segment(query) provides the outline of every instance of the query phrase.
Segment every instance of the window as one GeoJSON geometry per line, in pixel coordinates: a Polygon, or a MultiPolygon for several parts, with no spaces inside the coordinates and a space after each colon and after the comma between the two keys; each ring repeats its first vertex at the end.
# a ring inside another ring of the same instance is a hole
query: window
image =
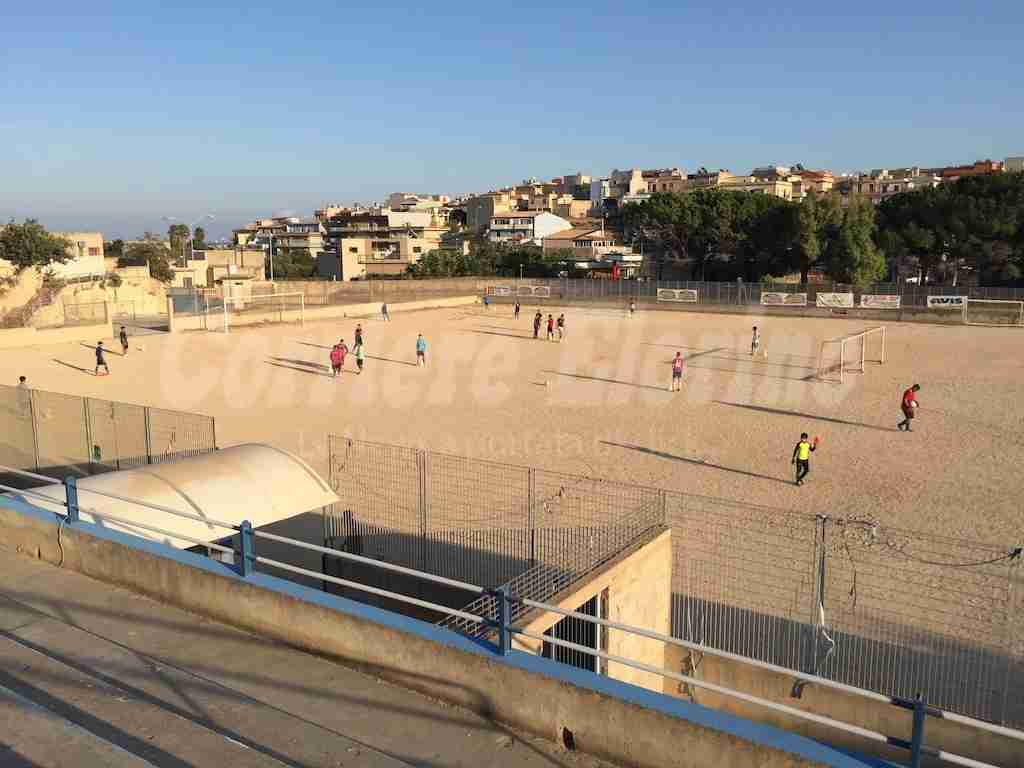
{"type": "Polygon", "coordinates": [[[89,247],[88,250],[88,254],[91,256],[98,256],[100,253],[100,249],[97,247],[89,247]]]}
{"type": "Polygon", "coordinates": [[[349,249],[349,253],[357,254],[359,249],[356,247],[350,247],[349,249]]]}
{"type": "Polygon", "coordinates": [[[412,250],[414,254],[415,253],[418,254],[422,252],[422,248],[418,246],[414,246],[412,250]]]}

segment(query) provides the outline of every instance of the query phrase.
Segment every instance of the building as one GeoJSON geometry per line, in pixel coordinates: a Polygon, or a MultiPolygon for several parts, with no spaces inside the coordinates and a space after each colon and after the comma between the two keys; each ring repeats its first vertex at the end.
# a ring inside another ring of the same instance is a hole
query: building
{"type": "Polygon", "coordinates": [[[799,167],[790,173],[788,178],[792,185],[792,199],[796,201],[802,200],[809,194],[823,195],[832,192],[835,184],[835,179],[831,171],[824,170],[822,171],[806,170],[799,167]]]}
{"type": "Polygon", "coordinates": [[[67,280],[92,276],[101,277],[105,274],[104,253],[104,240],[102,232],[86,232],[72,231],[70,232],[52,232],[54,236],[61,237],[67,240],[68,244],[66,249],[69,260],[63,263],[54,263],[49,267],[54,276],[60,279],[67,280]]]}
{"type": "Polygon", "coordinates": [[[771,195],[782,199],[793,200],[793,183],[787,178],[777,176],[761,177],[751,175],[749,176],[733,176],[720,182],[717,187],[722,190],[771,195]]]}
{"type": "Polygon", "coordinates": [[[578,199],[572,195],[565,194],[556,198],[554,205],[550,211],[563,219],[574,220],[586,217],[590,210],[591,205],[589,199],[578,199]]]}
{"type": "Polygon", "coordinates": [[[495,215],[491,220],[488,233],[489,240],[494,243],[528,245],[541,245],[545,237],[570,227],[570,222],[551,213],[542,211],[527,211],[525,212],[512,212],[495,215]]]}
{"type": "Polygon", "coordinates": [[[193,251],[191,257],[180,263],[172,265],[173,277],[171,287],[191,289],[213,286],[227,278],[235,280],[264,280],[267,254],[263,248],[237,246],[233,248],[210,248],[193,251]]]}
{"type": "Polygon", "coordinates": [[[657,193],[680,193],[685,191],[687,186],[686,176],[677,168],[652,171],[645,171],[644,176],[647,183],[647,191],[652,194],[657,193]]]}
{"type": "Polygon", "coordinates": [[[318,221],[323,222],[330,218],[350,209],[347,208],[338,204],[329,203],[322,207],[315,210],[314,213],[314,218],[318,221]]]}
{"type": "Polygon", "coordinates": [[[851,196],[857,196],[868,200],[873,204],[877,205],[883,200],[895,195],[937,186],[942,182],[940,177],[916,167],[894,169],[874,169],[870,173],[844,177],[835,182],[833,189],[840,194],[843,206],[848,205],[851,196]]]}
{"type": "Polygon", "coordinates": [[[717,187],[723,182],[735,177],[728,170],[722,169],[714,172],[702,167],[693,174],[687,174],[687,190],[690,191],[702,188],[713,187],[717,187]]]}
{"type": "Polygon", "coordinates": [[[325,225],[326,241],[323,258],[325,265],[317,269],[320,274],[346,280],[362,277],[402,275],[424,255],[441,247],[441,239],[448,231],[448,222],[451,209],[439,203],[428,210],[390,210],[379,213],[342,214],[332,218],[325,225]]]}
{"type": "Polygon", "coordinates": [[[512,195],[507,192],[493,192],[473,197],[466,200],[463,206],[466,213],[466,226],[471,232],[482,233],[487,230],[493,217],[499,214],[512,212],[514,203],[512,195]]]}
{"type": "Polygon", "coordinates": [[[1024,156],[1018,156],[1014,157],[1007,157],[1004,162],[1003,167],[1005,172],[1010,173],[1024,173],[1024,156]]]}
{"type": "Polygon", "coordinates": [[[620,277],[633,277],[639,274],[642,258],[640,254],[633,252],[632,248],[624,244],[619,235],[599,225],[586,225],[572,228],[555,233],[544,238],[543,247],[545,253],[567,252],[572,254],[573,270],[584,271],[596,276],[606,275],[611,277],[618,265],[620,277]]]}
{"type": "Polygon", "coordinates": [[[1003,163],[987,159],[982,161],[976,161],[969,165],[951,166],[933,169],[928,169],[928,173],[939,177],[944,182],[951,182],[963,177],[995,174],[1003,171],[1003,163]]]}
{"type": "Polygon", "coordinates": [[[388,208],[394,210],[426,209],[448,205],[452,201],[448,195],[429,195],[404,192],[398,192],[389,194],[387,201],[388,208]]]}

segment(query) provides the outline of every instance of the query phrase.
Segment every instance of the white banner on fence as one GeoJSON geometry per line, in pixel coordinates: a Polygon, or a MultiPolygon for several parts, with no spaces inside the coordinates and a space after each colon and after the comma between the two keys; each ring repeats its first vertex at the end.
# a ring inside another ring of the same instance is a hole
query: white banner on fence
{"type": "Polygon", "coordinates": [[[762,291],[760,304],[767,306],[807,306],[807,293],[769,292],[762,291]]]}
{"type": "Polygon", "coordinates": [[[657,291],[657,300],[660,301],[690,303],[699,303],[699,294],[697,290],[693,289],[675,289],[659,288],[657,291]]]}
{"type": "Polygon", "coordinates": [[[816,294],[816,306],[830,308],[854,308],[854,294],[851,292],[820,292],[816,294]]]}
{"type": "Polygon", "coordinates": [[[899,309],[901,306],[901,296],[896,294],[865,294],[860,297],[860,307],[868,309],[899,309]]]}
{"type": "Polygon", "coordinates": [[[487,286],[486,291],[486,295],[497,296],[512,296],[512,287],[505,285],[495,285],[493,286],[487,286]]]}
{"type": "Polygon", "coordinates": [[[961,295],[945,295],[937,296],[929,295],[927,298],[927,307],[938,309],[963,309],[967,302],[968,297],[961,295]]]}
{"type": "Polygon", "coordinates": [[[517,296],[522,297],[540,297],[545,298],[550,297],[550,286],[519,285],[517,288],[517,296]]]}

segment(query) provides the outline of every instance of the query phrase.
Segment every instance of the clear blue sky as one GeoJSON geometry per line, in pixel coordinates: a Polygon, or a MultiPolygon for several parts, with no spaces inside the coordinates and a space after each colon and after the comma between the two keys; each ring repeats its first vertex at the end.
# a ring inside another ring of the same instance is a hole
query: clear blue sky
{"type": "Polygon", "coordinates": [[[601,176],[614,167],[723,167],[740,172],[762,164],[799,162],[840,171],[903,164],[940,165],[1024,153],[1024,2],[1009,0],[982,3],[860,0],[846,3],[551,3],[363,3],[348,9],[324,3],[177,4],[57,1],[48,3],[6,3],[0,24],[0,218],[35,216],[52,228],[95,228],[117,237],[165,227],[163,214],[190,220],[212,211],[217,235],[255,215],[290,210],[306,215],[321,202],[380,199],[390,191],[464,192],[579,170],[601,176]]]}

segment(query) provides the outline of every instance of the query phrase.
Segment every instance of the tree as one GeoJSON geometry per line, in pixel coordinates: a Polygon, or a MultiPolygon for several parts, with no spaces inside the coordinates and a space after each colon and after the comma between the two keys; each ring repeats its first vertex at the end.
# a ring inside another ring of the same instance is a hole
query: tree
{"type": "Polygon", "coordinates": [[[829,242],[836,235],[842,216],[837,198],[831,195],[820,197],[814,193],[810,193],[792,210],[795,217],[792,254],[798,259],[795,265],[800,269],[801,283],[806,284],[810,270],[829,246],[829,242]]]}
{"type": "Polygon", "coordinates": [[[173,280],[174,274],[169,262],[169,253],[162,243],[147,240],[130,244],[126,249],[123,256],[118,261],[118,266],[139,266],[148,265],[151,277],[166,283],[173,280]]]}
{"type": "Polygon", "coordinates": [[[114,239],[116,240],[104,242],[104,254],[106,258],[112,258],[121,259],[124,255],[125,246],[123,240],[119,239],[114,239]]]}
{"type": "Polygon", "coordinates": [[[842,214],[842,219],[835,238],[830,242],[827,253],[828,268],[830,277],[837,282],[848,283],[860,288],[865,287],[884,278],[886,270],[884,257],[875,244],[873,237],[875,225],[875,213],[873,205],[869,202],[854,198],[842,214]]]}
{"type": "Polygon", "coordinates": [[[201,226],[196,226],[193,233],[192,244],[192,248],[198,250],[202,250],[206,248],[205,239],[205,229],[201,226]]]}
{"type": "Polygon", "coordinates": [[[283,279],[288,278],[300,278],[313,276],[316,268],[315,261],[308,248],[279,248],[274,256],[274,272],[275,278],[283,279]]]}
{"type": "Polygon", "coordinates": [[[187,225],[183,224],[172,224],[168,229],[168,238],[170,245],[170,250],[175,258],[185,259],[186,255],[185,251],[187,242],[189,237],[189,229],[187,225]]]}
{"type": "Polygon", "coordinates": [[[45,268],[55,263],[64,263],[73,257],[70,251],[71,243],[63,237],[52,235],[34,219],[27,219],[21,224],[16,224],[13,220],[0,230],[0,258],[12,263],[17,271],[30,267],[45,268]]]}

